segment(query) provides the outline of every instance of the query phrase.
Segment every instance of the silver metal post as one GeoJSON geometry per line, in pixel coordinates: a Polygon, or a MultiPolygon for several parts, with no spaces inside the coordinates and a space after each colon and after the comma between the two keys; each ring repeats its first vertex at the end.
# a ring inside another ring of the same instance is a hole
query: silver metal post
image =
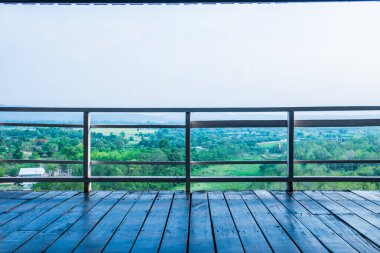
{"type": "Polygon", "coordinates": [[[186,127],[185,140],[186,158],[186,192],[189,193],[190,193],[191,189],[190,190],[191,184],[190,185],[191,169],[191,162],[190,164],[191,158],[191,151],[190,153],[191,147],[191,142],[190,144],[191,138],[190,117],[191,116],[190,112],[186,112],[186,127]]]}
{"type": "MultiPolygon", "coordinates": [[[[89,179],[91,176],[91,164],[90,166],[91,160],[91,152],[90,154],[91,146],[90,125],[90,113],[88,112],[84,112],[83,127],[83,135],[84,133],[83,140],[83,176],[84,180],[89,179]]],[[[86,193],[91,192],[91,182],[84,182],[84,192],[86,193]]]]}
{"type": "Polygon", "coordinates": [[[288,144],[287,149],[288,147],[287,164],[287,176],[289,180],[287,183],[287,191],[292,192],[293,190],[294,167],[294,111],[288,111],[288,115],[287,119],[288,127],[287,129],[288,133],[287,135],[288,139],[288,144]]]}

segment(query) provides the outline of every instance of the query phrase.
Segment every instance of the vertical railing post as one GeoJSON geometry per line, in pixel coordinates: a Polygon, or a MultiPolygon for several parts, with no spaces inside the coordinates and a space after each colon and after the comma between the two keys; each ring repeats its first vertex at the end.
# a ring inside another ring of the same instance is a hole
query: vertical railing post
{"type": "Polygon", "coordinates": [[[186,193],[190,193],[191,189],[190,190],[191,185],[190,181],[191,173],[191,163],[190,165],[191,157],[191,128],[190,124],[191,116],[190,112],[186,112],[186,122],[185,139],[185,143],[186,161],[185,159],[186,167],[186,193]]]}
{"type": "Polygon", "coordinates": [[[287,176],[288,180],[287,185],[287,191],[291,192],[293,191],[293,187],[294,167],[294,111],[288,111],[287,122],[287,140],[288,138],[287,147],[288,151],[287,160],[287,176]]]}
{"type": "MultiPolygon", "coordinates": [[[[84,112],[83,125],[83,135],[84,133],[83,142],[83,176],[84,180],[89,179],[91,176],[91,152],[90,154],[91,146],[90,123],[90,112],[84,112]]],[[[91,192],[91,182],[84,182],[84,192],[86,193],[91,192]]]]}

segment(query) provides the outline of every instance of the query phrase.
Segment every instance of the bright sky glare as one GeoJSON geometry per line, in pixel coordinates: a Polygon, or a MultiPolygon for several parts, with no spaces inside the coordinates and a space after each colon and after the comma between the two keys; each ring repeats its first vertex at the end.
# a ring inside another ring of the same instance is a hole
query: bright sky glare
{"type": "Polygon", "coordinates": [[[131,6],[42,6],[0,5],[0,104],[38,106],[139,107],[221,107],[292,106],[367,105],[380,105],[380,2],[358,3],[320,3],[227,5],[131,6]]]}

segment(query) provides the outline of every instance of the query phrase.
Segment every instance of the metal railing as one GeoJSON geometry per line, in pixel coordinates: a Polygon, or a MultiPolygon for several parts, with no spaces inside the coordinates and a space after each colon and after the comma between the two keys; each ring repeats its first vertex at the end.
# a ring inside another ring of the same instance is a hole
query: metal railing
{"type": "Polygon", "coordinates": [[[380,119],[361,119],[295,120],[294,112],[369,111],[380,110],[380,106],[354,106],[342,107],[335,106],[331,107],[277,107],[255,108],[56,108],[34,107],[0,107],[0,112],[83,112],[83,124],[55,124],[0,122],[0,126],[49,127],[83,128],[83,160],[79,161],[73,160],[39,160],[17,159],[2,159],[0,163],[36,163],[59,164],[83,164],[83,177],[1,177],[0,182],[84,182],[84,192],[91,191],[91,182],[172,182],[185,183],[187,192],[191,192],[191,182],[286,182],[288,192],[293,190],[293,182],[380,182],[380,177],[372,176],[294,176],[294,164],[380,164],[380,159],[362,160],[294,160],[294,127],[351,127],[380,126],[380,119]],[[225,128],[227,127],[233,128],[242,127],[287,127],[287,160],[220,161],[191,161],[191,128],[225,128]],[[185,161],[91,161],[91,139],[90,130],[96,128],[180,128],[185,129],[185,161]],[[191,176],[191,165],[212,165],[214,164],[227,164],[231,165],[246,164],[287,164],[287,176],[191,176]],[[92,124],[90,118],[91,113],[120,113],[118,112],[133,113],[141,113],[168,112],[185,114],[185,125],[171,125],[159,124],[153,125],[139,124],[141,125],[129,124],[112,125],[92,124]],[[106,176],[91,176],[91,165],[99,164],[152,165],[185,165],[185,176],[120,176],[116,177],[106,176]],[[251,113],[256,112],[280,112],[287,113],[287,120],[235,120],[191,121],[191,113],[202,112],[206,113],[219,112],[251,113]]]}

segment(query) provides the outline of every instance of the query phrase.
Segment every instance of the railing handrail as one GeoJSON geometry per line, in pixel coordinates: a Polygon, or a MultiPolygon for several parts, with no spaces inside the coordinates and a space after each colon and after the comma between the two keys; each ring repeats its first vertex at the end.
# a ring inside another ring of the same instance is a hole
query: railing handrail
{"type": "Polygon", "coordinates": [[[369,111],[380,110],[380,106],[328,106],[324,107],[267,107],[205,108],[80,108],[58,107],[0,107],[0,112],[74,112],[83,113],[83,124],[22,123],[8,122],[0,122],[0,126],[49,127],[58,127],[79,128],[83,129],[83,160],[38,160],[16,159],[1,159],[0,163],[44,163],[67,164],[83,164],[83,177],[50,177],[46,178],[10,177],[0,177],[0,182],[84,182],[84,192],[91,191],[91,182],[184,182],[186,186],[186,191],[190,192],[192,182],[286,182],[288,191],[293,191],[293,182],[380,182],[380,177],[344,176],[333,177],[329,176],[294,176],[294,164],[319,164],[324,163],[329,164],[348,163],[359,164],[380,163],[380,159],[360,160],[294,160],[294,127],[345,127],[368,126],[380,126],[380,119],[341,119],[295,120],[294,116],[295,112],[338,111],[369,111]],[[225,128],[228,127],[287,127],[287,139],[288,151],[286,160],[244,161],[191,161],[191,128],[225,128]],[[185,128],[185,161],[91,161],[90,130],[94,128],[185,128]],[[191,177],[191,166],[208,164],[287,164],[287,176],[253,176],[191,177]],[[185,165],[185,176],[134,176],[112,177],[97,177],[91,176],[91,167],[95,164],[124,164],[169,165],[185,165]],[[118,112],[146,113],[151,112],[185,113],[185,124],[168,125],[162,124],[113,124],[91,124],[90,113],[120,113],[118,112]],[[203,120],[191,121],[191,114],[195,112],[207,112],[211,113],[220,112],[278,112],[287,113],[287,120],[203,120]]]}
{"type": "Polygon", "coordinates": [[[191,112],[279,112],[296,111],[300,112],[305,111],[309,112],[328,111],[367,111],[380,110],[380,106],[328,106],[294,107],[208,107],[210,108],[202,107],[184,107],[170,108],[166,107],[136,108],[122,108],[110,107],[106,108],[88,107],[16,107],[0,106],[0,111],[17,112],[99,112],[136,112],[134,113],[142,112],[176,112],[180,113],[191,112]]]}

